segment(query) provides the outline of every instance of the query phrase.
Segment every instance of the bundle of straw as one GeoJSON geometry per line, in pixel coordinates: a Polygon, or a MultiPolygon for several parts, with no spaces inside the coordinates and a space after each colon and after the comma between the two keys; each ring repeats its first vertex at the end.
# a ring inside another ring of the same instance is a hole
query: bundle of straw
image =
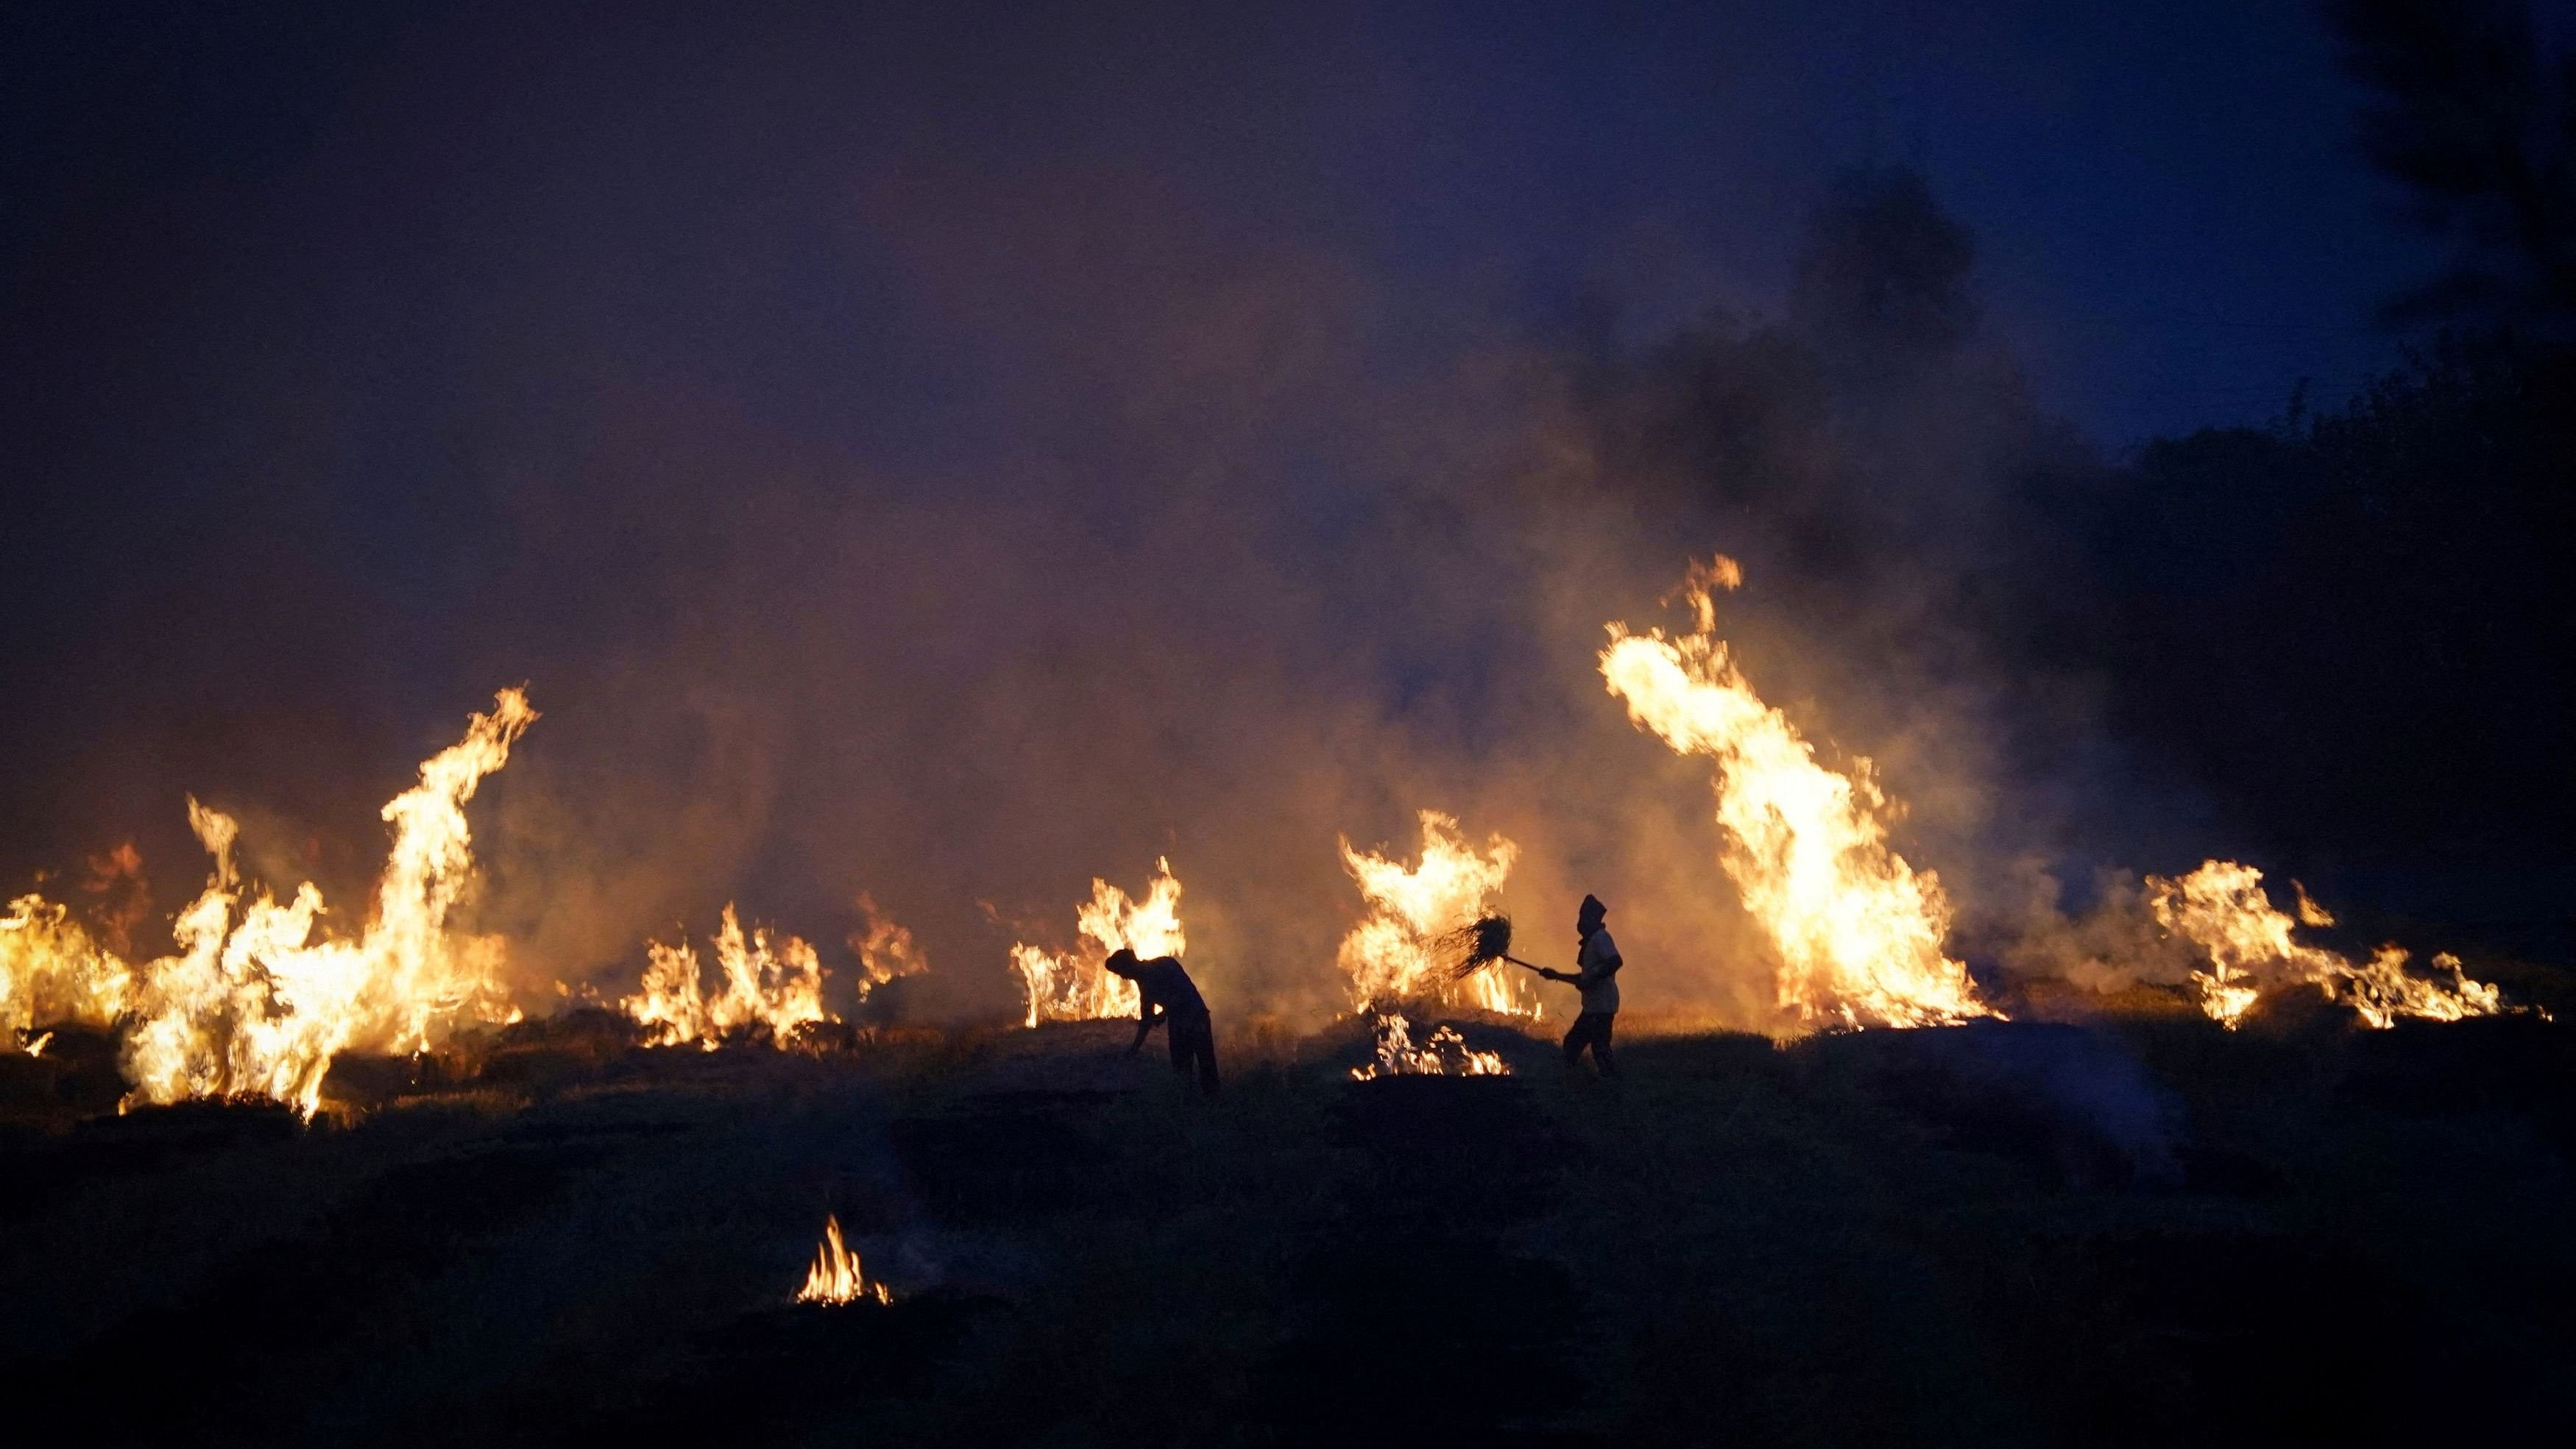
{"type": "Polygon", "coordinates": [[[1507,916],[1496,914],[1482,917],[1465,926],[1443,934],[1436,943],[1443,954],[1454,961],[1451,971],[1454,979],[1462,980],[1497,962],[1506,962],[1534,970],[1540,969],[1508,954],[1512,933],[1512,923],[1507,916]]]}

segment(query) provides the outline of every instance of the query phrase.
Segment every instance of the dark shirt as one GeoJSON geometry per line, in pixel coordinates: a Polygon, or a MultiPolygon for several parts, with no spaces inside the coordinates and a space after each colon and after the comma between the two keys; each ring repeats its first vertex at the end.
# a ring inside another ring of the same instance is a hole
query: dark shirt
{"type": "Polygon", "coordinates": [[[1160,957],[1141,962],[1135,978],[1140,991],[1140,1015],[1150,1020],[1157,1006],[1173,1016],[1207,1016],[1208,1010],[1203,999],[1178,960],[1171,957],[1160,957]]]}

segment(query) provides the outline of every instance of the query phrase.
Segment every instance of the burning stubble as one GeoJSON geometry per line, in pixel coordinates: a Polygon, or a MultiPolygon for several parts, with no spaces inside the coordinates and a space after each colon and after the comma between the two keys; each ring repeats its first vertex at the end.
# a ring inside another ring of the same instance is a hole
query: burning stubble
{"type": "Polygon", "coordinates": [[[282,904],[266,887],[245,884],[233,863],[238,827],[231,817],[188,801],[191,824],[215,863],[208,885],[176,920],[177,953],[131,966],[64,921],[62,910],[31,896],[16,902],[5,926],[6,1002],[37,1006],[40,991],[60,1019],[120,1024],[130,1102],[165,1104],[198,1097],[261,1097],[289,1104],[309,1118],[320,1106],[323,1083],[336,1054],[353,1047],[396,1053],[420,1052],[461,1025],[516,1020],[504,976],[505,942],[451,931],[447,919],[472,877],[473,859],[464,808],[482,779],[505,764],[512,745],[537,717],[522,690],[502,690],[491,713],[473,715],[464,740],[421,763],[418,782],[381,811],[393,831],[391,850],[362,932],[337,937],[322,929],[326,906],[318,888],[306,881],[282,904]]]}

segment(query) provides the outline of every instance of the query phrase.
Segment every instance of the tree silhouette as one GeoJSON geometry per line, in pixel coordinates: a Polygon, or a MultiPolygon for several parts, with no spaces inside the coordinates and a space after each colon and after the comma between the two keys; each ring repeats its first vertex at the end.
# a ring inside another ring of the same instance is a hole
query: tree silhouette
{"type": "Polygon", "coordinates": [[[2387,304],[2392,321],[2465,316],[2561,334],[2576,324],[2576,95],[2576,58],[2544,56],[2527,8],[2514,0],[2329,0],[2328,17],[2342,44],[2345,70],[2375,94],[2361,112],[2362,147],[2373,164],[2412,194],[2405,216],[2423,230],[2456,243],[2457,259],[2443,275],[2387,304]]]}

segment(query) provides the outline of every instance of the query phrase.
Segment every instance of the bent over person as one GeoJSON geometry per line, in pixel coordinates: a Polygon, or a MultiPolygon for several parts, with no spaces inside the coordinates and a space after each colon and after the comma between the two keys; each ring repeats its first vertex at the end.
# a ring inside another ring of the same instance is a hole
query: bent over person
{"type": "Polygon", "coordinates": [[[1168,1042],[1172,1064],[1186,1081],[1194,1076],[1202,1095],[1216,1095],[1220,1085],[1214,1050],[1211,1016],[1200,994],[1177,958],[1167,956],[1141,961],[1133,950],[1122,948],[1108,956],[1105,968],[1138,984],[1140,999],[1139,1029],[1127,1053],[1134,1056],[1157,1024],[1168,1023],[1168,1042]]]}
{"type": "Polygon", "coordinates": [[[1613,1025],[1620,1002],[1616,974],[1624,963],[1604,925],[1607,907],[1588,893],[1580,904],[1576,926],[1579,942],[1576,973],[1569,973],[1541,968],[1540,975],[1577,986],[1581,998],[1580,1014],[1562,1042],[1567,1066],[1576,1065],[1587,1046],[1591,1051],[1596,1065],[1603,1077],[1617,1077],[1612,1046],[1613,1025]]]}

